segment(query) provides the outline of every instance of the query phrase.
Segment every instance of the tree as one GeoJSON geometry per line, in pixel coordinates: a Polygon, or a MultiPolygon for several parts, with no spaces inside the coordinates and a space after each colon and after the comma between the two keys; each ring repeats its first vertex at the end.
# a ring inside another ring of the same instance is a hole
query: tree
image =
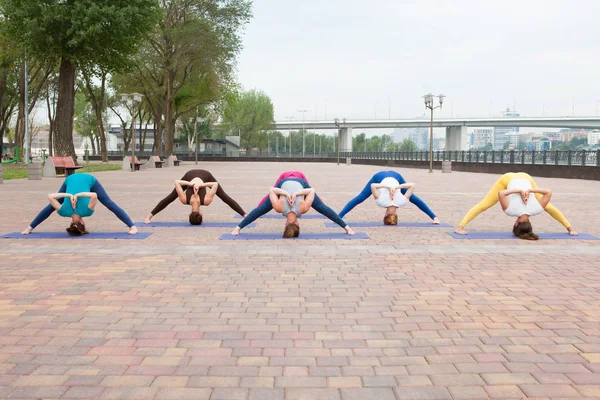
{"type": "Polygon", "coordinates": [[[157,0],[0,0],[1,11],[5,18],[6,32],[15,40],[20,40],[29,53],[50,64],[59,63],[58,97],[57,102],[55,148],[57,154],[63,156],[75,156],[72,133],[75,101],[75,82],[77,69],[89,72],[101,70],[109,72],[122,70],[128,67],[129,58],[138,48],[141,41],[155,25],[159,17],[157,0]]]}
{"type": "MultiPolygon", "coordinates": [[[[274,108],[270,98],[265,93],[256,90],[252,90],[231,98],[224,111],[223,118],[223,122],[229,127],[230,131],[241,134],[241,147],[250,150],[255,147],[259,147],[260,141],[260,132],[268,130],[272,126],[274,119],[274,108]]],[[[295,150],[299,148],[294,146],[295,150]]]]}
{"type": "Polygon", "coordinates": [[[95,141],[97,125],[96,117],[94,108],[88,101],[84,92],[80,91],[76,93],[75,102],[74,127],[79,136],[86,138],[91,142],[92,152],[93,156],[97,154],[97,150],[95,145],[95,141]]]}
{"type": "Polygon", "coordinates": [[[417,146],[416,143],[409,139],[405,139],[400,143],[398,151],[405,152],[413,152],[417,150],[417,146]]]}
{"type": "Polygon", "coordinates": [[[152,47],[146,52],[153,53],[151,59],[160,72],[150,77],[153,81],[164,85],[163,97],[164,101],[165,151],[166,155],[172,154],[176,120],[178,116],[198,107],[214,101],[232,85],[235,59],[241,48],[241,31],[251,16],[251,2],[246,0],[160,0],[162,11],[162,19],[157,28],[148,37],[148,44],[152,47]]]}

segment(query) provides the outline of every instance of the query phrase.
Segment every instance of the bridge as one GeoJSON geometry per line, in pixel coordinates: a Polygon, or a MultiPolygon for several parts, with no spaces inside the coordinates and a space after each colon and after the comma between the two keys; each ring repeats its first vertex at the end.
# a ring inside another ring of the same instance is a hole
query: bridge
{"type": "MultiPolygon", "coordinates": [[[[596,117],[543,117],[527,118],[523,117],[513,118],[509,117],[487,118],[442,118],[433,120],[433,127],[446,127],[446,150],[468,150],[468,142],[467,127],[521,127],[554,128],[595,129],[600,129],[600,117],[596,117]]],[[[356,120],[275,122],[275,129],[279,131],[305,129],[321,130],[332,129],[339,129],[340,139],[340,151],[347,152],[352,152],[352,129],[405,128],[430,128],[430,119],[402,119],[400,120],[356,120]]]]}

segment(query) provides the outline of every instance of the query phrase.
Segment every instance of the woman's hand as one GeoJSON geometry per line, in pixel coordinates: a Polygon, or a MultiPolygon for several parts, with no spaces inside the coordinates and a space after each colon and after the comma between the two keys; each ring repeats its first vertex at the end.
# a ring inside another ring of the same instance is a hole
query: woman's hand
{"type": "Polygon", "coordinates": [[[76,208],[77,200],[77,195],[74,196],[70,195],[70,199],[73,210],[74,209],[76,208]]]}
{"type": "Polygon", "coordinates": [[[529,194],[530,194],[529,190],[521,190],[520,195],[521,193],[521,197],[524,203],[527,204],[529,199],[529,194]]]}

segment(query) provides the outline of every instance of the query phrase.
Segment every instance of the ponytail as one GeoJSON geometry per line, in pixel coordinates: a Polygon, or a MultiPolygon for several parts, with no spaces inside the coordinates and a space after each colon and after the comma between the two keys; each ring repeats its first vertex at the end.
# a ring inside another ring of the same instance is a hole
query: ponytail
{"type": "Polygon", "coordinates": [[[539,236],[535,234],[532,232],[527,232],[529,233],[525,233],[518,236],[520,238],[518,239],[529,240],[539,240],[539,236]]]}

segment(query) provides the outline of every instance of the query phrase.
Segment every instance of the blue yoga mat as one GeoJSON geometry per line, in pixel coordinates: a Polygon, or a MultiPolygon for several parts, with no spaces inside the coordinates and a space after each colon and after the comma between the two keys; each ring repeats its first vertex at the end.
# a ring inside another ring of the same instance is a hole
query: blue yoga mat
{"type": "MultiPolygon", "coordinates": [[[[135,226],[142,227],[170,227],[199,228],[206,227],[204,228],[217,227],[221,227],[234,228],[239,224],[235,222],[204,222],[199,225],[193,225],[188,222],[183,222],[179,221],[177,222],[151,222],[150,224],[146,224],[142,222],[135,222],[135,226]]],[[[246,227],[255,227],[257,223],[252,223],[246,227]]]]}
{"type": "MultiPolygon", "coordinates": [[[[445,232],[454,238],[459,240],[480,239],[513,239],[520,240],[510,232],[469,232],[468,235],[461,235],[454,232],[445,232]]],[[[552,240],[556,239],[571,240],[600,240],[600,238],[580,232],[578,236],[571,236],[566,232],[561,232],[559,233],[539,233],[540,240],[552,240]]]]}
{"type": "Polygon", "coordinates": [[[130,235],[126,232],[92,232],[88,234],[80,236],[70,236],[64,231],[60,232],[33,232],[28,235],[23,235],[19,232],[14,232],[1,236],[0,238],[7,239],[112,239],[141,240],[145,239],[153,233],[146,232],[139,232],[134,235],[130,235]]]}
{"type": "MultiPolygon", "coordinates": [[[[348,225],[352,227],[408,227],[422,227],[426,228],[445,227],[451,227],[451,225],[446,223],[441,223],[436,225],[429,222],[400,222],[396,225],[385,225],[380,221],[367,221],[363,222],[348,222],[348,225]]],[[[333,227],[337,227],[340,226],[332,222],[325,222],[325,226],[330,228],[333,227]]]]}
{"type": "MultiPolygon", "coordinates": [[[[301,219],[326,219],[326,217],[320,214],[304,214],[306,215],[302,215],[301,219]]],[[[284,217],[280,214],[267,214],[259,218],[274,219],[283,219],[284,217]]],[[[243,218],[239,215],[235,215],[235,218],[243,218]]]]}
{"type": "Polygon", "coordinates": [[[337,232],[335,233],[301,233],[298,238],[289,239],[285,239],[282,237],[282,233],[242,233],[238,236],[234,236],[230,234],[223,234],[220,238],[220,240],[292,240],[310,240],[333,239],[344,240],[367,239],[371,239],[365,232],[356,232],[356,235],[350,236],[343,232],[337,232]]]}

